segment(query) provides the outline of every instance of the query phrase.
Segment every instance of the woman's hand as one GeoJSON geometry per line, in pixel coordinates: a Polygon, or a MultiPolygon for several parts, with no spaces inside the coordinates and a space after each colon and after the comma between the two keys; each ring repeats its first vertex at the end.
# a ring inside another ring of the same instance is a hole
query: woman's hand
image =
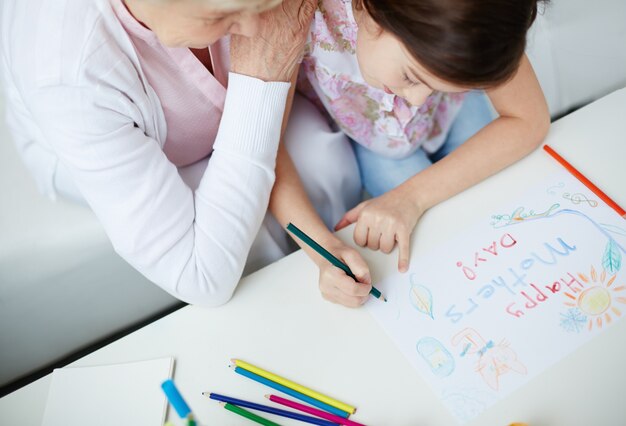
{"type": "Polygon", "coordinates": [[[316,0],[284,0],[282,4],[261,14],[259,32],[252,37],[246,37],[239,35],[232,35],[230,47],[231,55],[231,71],[236,73],[258,78],[265,81],[289,81],[297,68],[300,61],[311,23],[317,4],[316,0]]]}
{"type": "Polygon", "coordinates": [[[320,269],[319,282],[319,287],[322,295],[326,300],[343,305],[347,307],[355,308],[364,304],[368,299],[371,288],[371,277],[368,266],[359,253],[354,249],[337,240],[335,244],[326,247],[332,254],[346,264],[357,278],[357,282],[349,276],[342,270],[324,259],[320,259],[317,263],[320,269]]]}
{"type": "Polygon", "coordinates": [[[425,212],[414,199],[404,192],[401,186],[376,198],[365,201],[346,213],[336,226],[335,230],[341,229],[355,222],[357,223],[354,231],[354,241],[360,246],[376,250],[380,249],[383,253],[391,253],[397,241],[399,248],[398,270],[405,273],[408,269],[409,263],[410,236],[419,218],[425,212]]]}

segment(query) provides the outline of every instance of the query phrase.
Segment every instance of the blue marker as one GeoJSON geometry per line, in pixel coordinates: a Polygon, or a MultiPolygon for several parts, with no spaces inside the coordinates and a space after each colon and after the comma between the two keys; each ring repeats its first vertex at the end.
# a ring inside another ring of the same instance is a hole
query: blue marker
{"type": "Polygon", "coordinates": [[[161,386],[168,400],[171,405],[176,411],[180,418],[187,418],[187,426],[195,426],[196,423],[191,412],[191,410],[185,401],[172,380],[168,379],[169,380],[164,381],[161,386]]]}

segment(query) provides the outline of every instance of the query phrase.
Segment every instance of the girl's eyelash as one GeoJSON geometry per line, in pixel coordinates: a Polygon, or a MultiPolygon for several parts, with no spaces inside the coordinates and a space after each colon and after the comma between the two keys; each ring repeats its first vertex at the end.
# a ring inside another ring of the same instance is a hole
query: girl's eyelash
{"type": "Polygon", "coordinates": [[[405,72],[403,75],[404,76],[404,80],[411,86],[415,86],[419,84],[420,83],[411,80],[405,72]]]}

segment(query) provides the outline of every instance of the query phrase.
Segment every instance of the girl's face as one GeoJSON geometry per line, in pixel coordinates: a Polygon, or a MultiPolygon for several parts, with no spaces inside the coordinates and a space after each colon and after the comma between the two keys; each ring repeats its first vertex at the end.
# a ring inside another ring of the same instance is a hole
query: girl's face
{"type": "Polygon", "coordinates": [[[450,92],[464,92],[470,89],[450,84],[437,78],[420,65],[409,53],[401,42],[393,35],[381,29],[364,9],[360,10],[355,9],[354,13],[358,26],[356,54],[362,76],[369,85],[404,98],[414,106],[420,106],[433,91],[450,92]]]}
{"type": "Polygon", "coordinates": [[[258,7],[242,10],[236,10],[220,11],[206,2],[198,1],[181,0],[164,2],[152,2],[144,0],[125,0],[126,5],[135,18],[153,31],[164,45],[171,47],[205,48],[224,36],[228,34],[237,34],[250,37],[257,33],[260,23],[260,13],[270,8],[278,2],[269,0],[258,7]]]}

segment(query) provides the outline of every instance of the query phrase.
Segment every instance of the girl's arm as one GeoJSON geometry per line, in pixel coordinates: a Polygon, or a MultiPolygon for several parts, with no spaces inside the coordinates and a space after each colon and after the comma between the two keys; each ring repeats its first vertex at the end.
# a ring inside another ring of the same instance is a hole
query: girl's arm
{"type": "Polygon", "coordinates": [[[282,143],[278,151],[276,174],[276,182],[273,189],[270,201],[270,210],[284,228],[290,221],[296,224],[313,239],[334,255],[346,263],[358,279],[359,283],[355,281],[299,240],[295,239],[300,246],[317,265],[320,269],[319,284],[320,290],[324,298],[330,301],[350,307],[358,307],[366,301],[371,287],[371,278],[368,266],[356,250],[346,245],[328,230],[311,203],[300,180],[298,173],[285,147],[282,143]]]}
{"type": "Polygon", "coordinates": [[[404,271],[408,268],[410,235],[419,217],[429,208],[461,192],[519,160],[537,148],[546,136],[550,123],[549,111],[542,91],[528,59],[524,56],[514,77],[506,83],[487,92],[489,97],[500,116],[444,158],[422,171],[393,190],[379,197],[362,203],[347,213],[341,221],[342,226],[355,222],[354,240],[358,244],[374,250],[380,249],[388,253],[397,241],[399,248],[399,270],[404,271]]]}
{"type": "MultiPolygon", "coordinates": [[[[356,282],[342,271],[332,265],[308,246],[296,238],[297,243],[317,265],[320,269],[319,286],[325,299],[351,307],[358,307],[367,300],[371,285],[371,280],[368,267],[358,252],[346,245],[328,230],[309,199],[293,162],[287,150],[283,140],[278,149],[276,171],[276,179],[270,199],[269,209],[284,229],[289,222],[293,222],[303,229],[308,235],[325,248],[348,264],[361,283],[356,282]]],[[[285,130],[293,99],[297,72],[292,79],[292,85],[289,95],[283,123],[283,135],[285,130]]]]}
{"type": "Polygon", "coordinates": [[[537,148],[545,138],[550,124],[550,117],[544,96],[528,59],[524,56],[514,78],[502,86],[486,91],[499,117],[476,134],[450,154],[414,177],[411,181],[408,189],[413,190],[415,202],[427,209],[476,184],[519,160],[537,148]]]}

